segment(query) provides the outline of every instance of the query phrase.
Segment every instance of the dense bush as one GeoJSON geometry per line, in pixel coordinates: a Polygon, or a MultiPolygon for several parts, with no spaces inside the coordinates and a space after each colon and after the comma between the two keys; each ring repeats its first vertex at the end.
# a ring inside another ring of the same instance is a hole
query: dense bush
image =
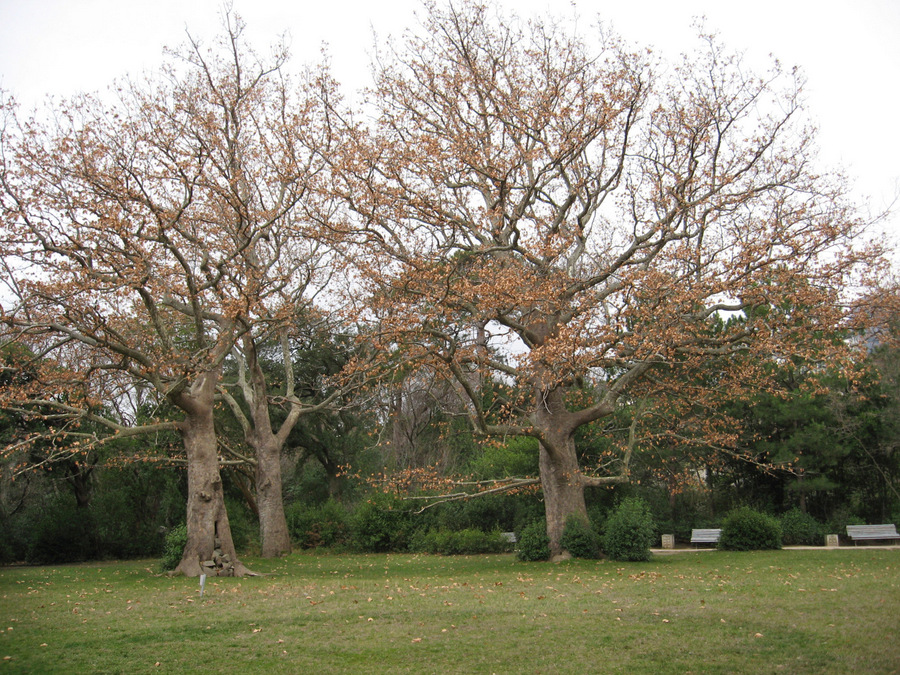
{"type": "Polygon", "coordinates": [[[597,559],[600,555],[600,538],[589,522],[583,518],[573,515],[567,519],[561,541],[562,547],[575,557],[580,558],[597,559]]]}
{"type": "Polygon", "coordinates": [[[546,522],[542,521],[535,521],[522,529],[518,536],[516,548],[516,557],[522,561],[540,561],[550,559],[550,543],[546,531],[546,522]]]}
{"type": "Polygon", "coordinates": [[[781,549],[781,527],[777,519],[747,507],[740,507],[730,512],[724,520],[718,546],[720,549],[741,551],[754,550],[781,549]]]}
{"type": "Polygon", "coordinates": [[[174,527],[166,534],[163,549],[163,556],[161,562],[161,567],[163,571],[168,571],[173,570],[177,567],[181,560],[187,540],[187,527],[183,523],[174,527]]]}
{"type": "Polygon", "coordinates": [[[29,551],[38,524],[42,519],[41,506],[36,503],[21,509],[14,516],[3,519],[0,523],[0,560],[3,564],[13,563],[20,563],[27,560],[29,551]]]}
{"type": "Polygon", "coordinates": [[[323,504],[316,506],[310,506],[300,503],[295,503],[286,507],[286,517],[292,541],[302,548],[307,549],[321,547],[333,547],[342,545],[346,543],[349,535],[348,516],[346,509],[336,501],[330,499],[323,504]]]}
{"type": "Polygon", "coordinates": [[[283,477],[283,497],[292,504],[301,502],[308,506],[324,503],[331,498],[329,490],[329,477],[321,463],[314,460],[299,462],[291,471],[286,471],[283,477]]]}
{"type": "Polygon", "coordinates": [[[142,465],[131,465],[124,468],[112,468],[103,470],[96,481],[90,509],[95,515],[100,556],[117,558],[158,557],[162,551],[166,527],[184,518],[184,499],[178,487],[178,476],[173,472],[142,465]]]}
{"type": "Polygon", "coordinates": [[[69,495],[59,495],[42,509],[41,518],[34,525],[27,553],[28,563],[45,564],[79,562],[97,557],[96,530],[90,509],[77,507],[74,498],[69,495]]]}
{"type": "Polygon", "coordinates": [[[515,517],[520,499],[519,495],[501,495],[481,496],[462,501],[450,502],[439,505],[422,514],[421,519],[429,528],[440,529],[459,530],[468,528],[481,530],[487,532],[494,530],[509,531],[514,529],[515,517]]]}
{"type": "Polygon", "coordinates": [[[500,531],[485,532],[476,529],[469,528],[456,531],[445,529],[439,529],[419,530],[413,537],[410,547],[413,551],[446,555],[499,553],[510,549],[510,544],[503,537],[500,531]]]}
{"type": "Polygon", "coordinates": [[[512,530],[518,535],[529,525],[537,520],[543,520],[545,512],[545,507],[542,501],[535,495],[515,495],[516,501],[516,508],[512,530]]]}
{"type": "Polygon", "coordinates": [[[638,497],[631,497],[622,501],[608,519],[603,540],[603,550],[612,560],[627,561],[645,561],[651,558],[650,547],[655,540],[655,526],[647,503],[638,497]]]}
{"type": "MultiPolygon", "coordinates": [[[[127,465],[123,467],[98,467],[92,472],[88,490],[79,496],[87,498],[79,506],[67,481],[54,479],[51,472],[28,475],[24,488],[15,491],[16,501],[14,508],[7,510],[1,525],[0,562],[27,562],[47,564],[95,559],[153,557],[161,556],[164,530],[184,517],[184,499],[181,489],[181,477],[177,472],[139,465],[127,465]]],[[[3,499],[0,513],[10,504],[3,499]]],[[[0,485],[0,495],[8,488],[0,485]]]]}
{"type": "Polygon", "coordinates": [[[468,463],[467,473],[478,479],[487,479],[504,478],[512,476],[533,476],[538,474],[538,445],[537,440],[529,437],[515,437],[508,439],[503,445],[485,445],[480,453],[468,463]]]}
{"type": "Polygon", "coordinates": [[[379,496],[359,504],[349,520],[350,539],[353,547],[362,552],[383,552],[407,550],[413,527],[412,516],[408,507],[399,500],[386,496],[379,496]]]}
{"type": "Polygon", "coordinates": [[[797,508],[794,508],[781,516],[780,521],[782,536],[782,545],[819,545],[823,544],[825,529],[815,518],[797,508]]]}
{"type": "Polygon", "coordinates": [[[832,515],[827,524],[828,533],[838,534],[845,543],[848,539],[846,529],[846,525],[858,525],[867,524],[864,519],[845,509],[838,509],[832,515]]]}

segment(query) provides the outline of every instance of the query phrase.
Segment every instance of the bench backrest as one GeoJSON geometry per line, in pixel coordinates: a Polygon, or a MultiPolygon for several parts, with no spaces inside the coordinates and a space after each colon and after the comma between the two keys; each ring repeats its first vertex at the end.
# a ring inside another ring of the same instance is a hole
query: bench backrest
{"type": "Polygon", "coordinates": [[[703,542],[716,542],[719,540],[721,533],[721,529],[693,529],[691,536],[691,541],[694,542],[698,541],[703,542]]]}
{"type": "Polygon", "coordinates": [[[880,536],[895,537],[899,536],[895,524],[881,524],[877,525],[846,525],[847,532],[849,537],[862,536],[876,537],[880,536]]]}

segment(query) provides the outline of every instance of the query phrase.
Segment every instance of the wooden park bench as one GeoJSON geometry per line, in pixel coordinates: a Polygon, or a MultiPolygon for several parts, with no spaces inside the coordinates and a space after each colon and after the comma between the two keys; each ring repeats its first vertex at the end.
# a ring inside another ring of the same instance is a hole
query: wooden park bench
{"type": "Polygon", "coordinates": [[[710,544],[714,546],[718,543],[721,533],[721,529],[692,529],[691,540],[691,544],[710,544]]]}
{"type": "Polygon", "coordinates": [[[860,541],[879,540],[891,540],[900,541],[900,537],[894,524],[881,524],[877,525],[846,525],[848,537],[856,544],[860,541]]]}

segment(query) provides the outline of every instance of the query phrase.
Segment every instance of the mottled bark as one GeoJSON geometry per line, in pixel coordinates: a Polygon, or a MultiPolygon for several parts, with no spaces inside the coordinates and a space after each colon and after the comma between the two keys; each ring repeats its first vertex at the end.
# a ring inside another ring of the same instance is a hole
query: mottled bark
{"type": "Polygon", "coordinates": [[[551,559],[558,560],[569,556],[561,542],[566,520],[573,515],[588,520],[584,496],[584,485],[579,467],[574,438],[575,424],[572,414],[566,409],[564,392],[560,387],[549,391],[541,391],[538,395],[539,405],[534,414],[535,425],[541,432],[539,468],[547,523],[547,533],[550,540],[551,559]]]}
{"type": "MultiPolygon", "coordinates": [[[[231,405],[241,421],[247,443],[253,448],[256,461],[256,497],[259,514],[261,545],[261,556],[266,557],[277,557],[291,552],[291,544],[283,504],[281,464],[281,454],[287,436],[299,417],[299,401],[294,396],[290,386],[286,397],[291,407],[287,417],[277,432],[273,430],[269,413],[268,387],[252,336],[246,335],[243,339],[243,352],[244,366],[249,377],[241,374],[241,384],[245,400],[249,407],[249,419],[243,417],[232,399],[231,405]]],[[[285,350],[285,369],[290,369],[290,353],[285,350]]],[[[292,381],[292,377],[288,374],[287,380],[292,381]]]]}
{"type": "Polygon", "coordinates": [[[290,535],[287,526],[283,503],[281,467],[281,455],[282,445],[273,435],[266,439],[261,439],[255,448],[255,455],[257,460],[256,473],[257,501],[259,516],[261,543],[261,556],[266,557],[275,557],[290,553],[291,549],[290,535]]]}
{"type": "Polygon", "coordinates": [[[539,404],[532,416],[535,427],[540,433],[540,449],[539,468],[552,558],[558,560],[569,557],[561,542],[567,519],[573,515],[588,522],[584,493],[586,487],[606,486],[629,481],[629,467],[633,444],[632,438],[624,455],[620,471],[614,474],[603,476],[585,476],[580,469],[574,435],[579,427],[611,414],[613,410],[611,400],[604,400],[592,406],[575,411],[568,411],[566,404],[566,391],[562,386],[546,391],[539,391],[537,397],[539,404]]]}
{"type": "Polygon", "coordinates": [[[199,376],[191,389],[177,396],[176,403],[187,414],[179,427],[187,455],[188,487],[187,522],[187,540],[181,561],[174,572],[190,576],[214,573],[242,576],[250,573],[239,560],[235,550],[225,505],[223,487],[218,465],[217,444],[213,418],[215,385],[218,378],[218,372],[208,372],[199,376]],[[230,564],[223,569],[204,567],[204,562],[213,561],[217,548],[230,564]]]}
{"type": "Polygon", "coordinates": [[[566,521],[572,514],[587,521],[587,513],[584,495],[584,486],[579,472],[574,440],[570,440],[561,451],[549,451],[542,443],[540,447],[540,474],[547,524],[547,533],[550,540],[551,559],[560,560],[569,557],[561,542],[566,521]]]}

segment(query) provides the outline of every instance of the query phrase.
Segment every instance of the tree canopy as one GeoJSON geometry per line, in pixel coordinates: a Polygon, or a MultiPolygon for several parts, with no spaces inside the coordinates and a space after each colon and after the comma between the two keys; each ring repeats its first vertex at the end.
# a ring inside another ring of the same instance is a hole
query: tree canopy
{"type": "MultiPolygon", "coordinates": [[[[183,413],[176,425],[184,438],[189,471],[188,542],[181,570],[194,575],[219,545],[239,567],[231,542],[217,463],[213,408],[223,366],[238,345],[251,360],[255,343],[279,335],[323,283],[323,251],[307,232],[320,205],[314,186],[324,166],[320,150],[328,143],[321,94],[333,86],[324,71],[309,71],[301,82],[290,81],[283,69],[288,54],[282,49],[264,61],[244,42],[242,21],[228,15],[221,39],[209,49],[193,40],[148,81],[125,81],[116,88],[113,102],[85,95],[60,104],[46,122],[19,119],[11,106],[4,105],[0,197],[6,282],[15,299],[4,306],[5,338],[27,342],[40,357],[52,358],[53,372],[69,374],[67,380],[36,378],[37,392],[7,391],[23,405],[51,407],[59,414],[82,418],[97,401],[117,401],[124,391],[147,385],[183,413]]],[[[128,425],[125,421],[99,417],[114,434],[128,425]]]]}
{"type": "MultiPolygon", "coordinates": [[[[523,20],[475,0],[426,5],[423,25],[376,54],[373,84],[358,111],[344,102],[325,65],[289,78],[284,47],[263,59],[245,43],[241,20],[227,14],[221,38],[209,49],[192,39],[150,80],[119,83],[113,102],[85,95],[52,106],[45,119],[25,119],[6,101],[0,128],[0,243],[3,247],[3,341],[24,343],[33,355],[28,386],[5,386],[0,403],[8,409],[92,426],[93,442],[155,428],[180,431],[188,460],[188,541],[180,571],[196,575],[218,547],[244,572],[233,549],[219,474],[215,413],[217,401],[226,401],[254,455],[265,551],[276,555],[289,548],[280,491],[280,453],[302,412],[322,412],[363,375],[394,384],[425,382],[481,435],[534,438],[552,553],[560,556],[566,520],[586,518],[584,488],[628,482],[634,453],[663,443],[686,464],[709,452],[757,461],[758,453],[742,447],[737,403],[778,389],[779,366],[840,369],[863,344],[845,338],[868,314],[852,306],[866,270],[883,270],[882,254],[863,240],[864,228],[841,176],[818,171],[814,129],[804,114],[802,77],[777,66],[758,76],[713,36],[700,32],[696,51],[673,63],[631,48],[603,26],[586,33],[560,20],[523,20]],[[353,330],[361,345],[306,401],[295,389],[290,342],[300,322],[325,316],[353,330]],[[575,440],[589,425],[615,417],[628,432],[611,438],[594,466],[583,466],[575,440]],[[178,412],[178,419],[139,420],[126,403],[146,390],[178,412]],[[262,354],[276,344],[281,354],[278,391],[269,382],[262,354]],[[233,364],[237,383],[222,378],[233,364]]],[[[892,304],[872,304],[871,316],[890,317],[892,304]]]]}
{"type": "MultiPolygon", "coordinates": [[[[669,68],[602,31],[596,44],[557,22],[501,17],[493,6],[470,2],[430,8],[423,30],[378,58],[371,121],[352,126],[337,186],[355,216],[346,232],[365,253],[360,259],[370,293],[371,338],[385,358],[398,358],[453,381],[480,433],[533,436],[540,441],[541,475],[552,548],[556,554],[566,517],[584,513],[583,487],[625,480],[635,435],[620,456],[619,470],[588,474],[577,464],[575,430],[627,406],[636,419],[651,405],[713,410],[719,398],[768,387],[767,361],[789,359],[834,363],[847,355],[845,343],[830,338],[847,319],[842,304],[860,266],[876,255],[855,245],[864,224],[855,214],[841,179],[816,173],[814,131],[802,115],[802,79],[778,69],[755,76],[713,36],[700,35],[700,49],[669,68]],[[488,380],[509,384],[509,395],[486,408],[479,384],[488,380]]],[[[707,422],[702,432],[716,445],[727,446],[727,424],[707,422]]]]}

